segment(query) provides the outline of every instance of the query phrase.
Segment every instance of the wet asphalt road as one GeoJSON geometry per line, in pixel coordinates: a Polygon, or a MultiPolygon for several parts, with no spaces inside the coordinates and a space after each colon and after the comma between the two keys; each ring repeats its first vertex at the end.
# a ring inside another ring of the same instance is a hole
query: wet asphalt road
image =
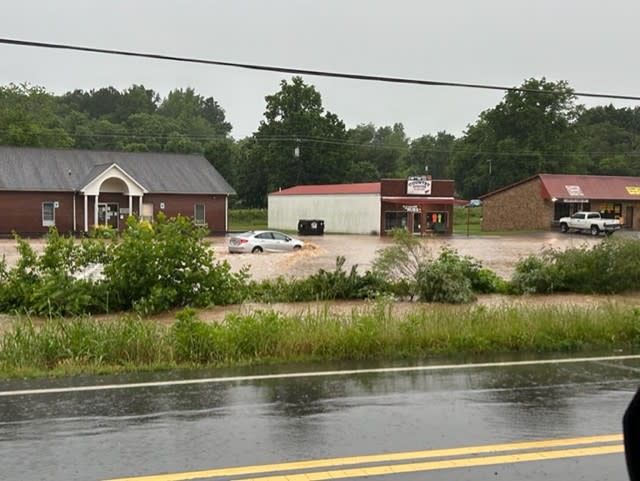
{"type": "MultiPolygon", "coordinates": [[[[567,363],[499,365],[414,371],[371,372],[305,377],[242,378],[231,381],[183,385],[165,385],[73,392],[56,392],[10,395],[13,390],[131,382],[166,381],[179,378],[261,375],[261,371],[224,371],[168,373],[152,375],[0,383],[0,480],[87,481],[273,463],[495,444],[612,435],[605,445],[613,453],[516,463],[509,460],[485,466],[445,466],[432,470],[379,476],[374,479],[431,480],[601,480],[626,479],[620,436],[622,414],[640,379],[640,359],[567,363]]],[[[258,471],[252,474],[228,474],[202,479],[245,479],[274,475],[258,471]]],[[[381,368],[377,365],[325,366],[305,366],[315,371],[351,368],[381,368]]],[[[413,461],[378,461],[370,466],[417,462],[413,461]]],[[[271,368],[270,372],[299,372],[300,368],[271,368]]],[[[487,455],[474,453],[463,458],[477,459],[487,455]]],[[[313,468],[321,473],[337,468],[313,468]]],[[[450,359],[436,364],[453,364],[450,359]]]]}

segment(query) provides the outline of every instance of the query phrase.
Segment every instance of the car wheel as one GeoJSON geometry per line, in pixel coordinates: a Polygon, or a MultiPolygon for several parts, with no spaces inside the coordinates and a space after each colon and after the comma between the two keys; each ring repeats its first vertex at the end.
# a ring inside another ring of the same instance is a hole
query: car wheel
{"type": "Polygon", "coordinates": [[[562,223],[560,227],[562,233],[567,233],[568,231],[568,225],[566,223],[562,223]]]}
{"type": "Polygon", "coordinates": [[[295,245],[293,248],[294,251],[297,251],[301,249],[303,247],[299,245],[295,245]]]}
{"type": "Polygon", "coordinates": [[[257,246],[253,248],[251,252],[255,254],[264,252],[263,251],[263,249],[259,246],[257,246]]]}
{"type": "Polygon", "coordinates": [[[599,235],[600,232],[598,226],[596,225],[592,225],[590,231],[591,235],[595,236],[599,235]]]}

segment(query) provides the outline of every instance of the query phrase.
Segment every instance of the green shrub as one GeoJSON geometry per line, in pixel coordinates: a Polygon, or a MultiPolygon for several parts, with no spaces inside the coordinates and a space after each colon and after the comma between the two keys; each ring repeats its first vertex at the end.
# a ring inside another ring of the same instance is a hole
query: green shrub
{"type": "Polygon", "coordinates": [[[323,300],[352,299],[363,299],[372,298],[385,293],[392,293],[394,284],[384,280],[379,276],[369,271],[361,275],[354,264],[348,272],[344,270],[345,258],[339,255],[336,260],[336,268],[331,271],[322,269],[306,278],[302,279],[286,279],[280,276],[273,280],[263,280],[259,282],[254,281],[250,283],[247,296],[253,301],[264,302],[297,302],[323,300]]]}
{"type": "Polygon", "coordinates": [[[91,230],[89,234],[90,238],[103,239],[114,239],[118,236],[118,231],[114,227],[110,225],[94,225],[91,230]]]}
{"type": "Polygon", "coordinates": [[[432,262],[423,263],[420,267],[416,275],[416,281],[417,289],[420,300],[428,302],[437,302],[458,304],[472,302],[475,298],[472,288],[472,283],[468,276],[463,264],[445,255],[432,262]]]}
{"type": "Polygon", "coordinates": [[[587,247],[570,248],[563,251],[549,250],[538,256],[530,256],[518,262],[512,280],[513,291],[517,293],[548,293],[564,291],[583,293],[599,293],[608,294],[640,289],[640,240],[609,237],[591,248],[587,247]]]}
{"type": "Polygon", "coordinates": [[[159,312],[170,308],[190,305],[203,306],[235,302],[243,291],[240,287],[244,284],[245,270],[238,274],[232,273],[227,262],[215,262],[213,252],[203,239],[205,231],[195,226],[188,218],[180,216],[169,219],[160,214],[152,227],[131,217],[127,220],[127,228],[122,234],[120,242],[114,245],[110,253],[111,258],[104,268],[106,286],[111,295],[111,303],[125,310],[134,309],[141,313],[159,312]]]}

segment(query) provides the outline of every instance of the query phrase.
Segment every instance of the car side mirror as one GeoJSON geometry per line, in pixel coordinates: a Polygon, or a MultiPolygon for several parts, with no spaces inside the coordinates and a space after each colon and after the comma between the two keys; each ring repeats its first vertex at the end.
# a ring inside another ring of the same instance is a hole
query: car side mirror
{"type": "Polygon", "coordinates": [[[285,237],[285,241],[288,242],[290,242],[292,239],[288,237],[285,237]]]}

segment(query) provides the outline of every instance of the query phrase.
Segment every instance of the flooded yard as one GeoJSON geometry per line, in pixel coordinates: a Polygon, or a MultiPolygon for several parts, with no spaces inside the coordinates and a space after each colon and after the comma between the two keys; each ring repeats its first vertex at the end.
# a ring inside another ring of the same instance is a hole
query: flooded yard
{"type": "MultiPolygon", "coordinates": [[[[303,277],[314,273],[321,269],[331,270],[335,267],[337,255],[346,257],[345,269],[357,264],[361,273],[370,268],[378,250],[392,245],[392,239],[388,237],[357,235],[326,235],[301,237],[307,245],[300,251],[287,253],[229,254],[227,248],[227,237],[213,237],[208,239],[215,253],[217,259],[228,261],[234,271],[238,271],[244,266],[248,267],[252,278],[258,280],[276,277],[282,275],[289,277],[303,277]]],[[[569,247],[588,246],[601,242],[605,238],[574,234],[567,235],[556,232],[544,232],[524,235],[496,236],[477,236],[425,237],[420,239],[436,254],[444,246],[452,247],[461,254],[473,257],[502,277],[508,278],[512,275],[516,261],[524,257],[539,254],[545,249],[551,248],[563,250],[569,247]]],[[[9,266],[14,265],[18,258],[15,240],[3,239],[0,243],[0,258],[4,256],[9,266]]],[[[29,241],[36,251],[41,252],[45,245],[45,240],[40,238],[29,241]]]]}
{"type": "MultiPolygon", "coordinates": [[[[227,260],[236,271],[243,266],[250,266],[251,275],[255,279],[271,278],[279,275],[303,277],[314,273],[321,269],[334,269],[337,256],[344,256],[346,260],[345,266],[348,270],[353,265],[358,265],[361,273],[370,268],[377,251],[392,244],[392,238],[386,237],[355,235],[327,235],[303,237],[307,244],[306,248],[298,252],[271,254],[228,254],[226,247],[226,238],[211,238],[217,258],[227,260]]],[[[514,270],[515,264],[520,258],[538,254],[547,248],[563,249],[585,245],[589,246],[603,241],[602,237],[595,238],[583,235],[570,235],[553,232],[545,232],[525,235],[499,236],[475,236],[469,237],[457,235],[449,237],[426,237],[421,239],[436,255],[443,246],[453,247],[462,255],[468,255],[480,261],[483,265],[505,278],[510,278],[514,270]]]]}
{"type": "MultiPolygon", "coordinates": [[[[247,266],[252,278],[258,280],[272,278],[282,275],[288,277],[305,277],[322,269],[331,270],[335,268],[337,255],[346,257],[345,269],[357,264],[360,272],[370,269],[377,251],[391,245],[393,241],[388,237],[349,235],[304,236],[305,248],[299,251],[286,253],[230,254],[227,250],[227,238],[215,237],[208,239],[217,259],[227,261],[235,272],[247,266]]],[[[549,248],[559,249],[594,245],[604,239],[581,235],[569,235],[551,232],[523,235],[501,236],[474,236],[430,237],[421,239],[436,255],[443,246],[453,247],[462,255],[471,256],[504,278],[510,278],[519,259],[531,255],[536,255],[549,248]]],[[[269,305],[250,303],[231,306],[220,306],[200,311],[199,318],[208,321],[221,321],[229,312],[246,314],[258,310],[273,310],[291,315],[313,314],[326,310],[336,314],[348,314],[352,312],[371,308],[372,303],[365,301],[337,301],[339,302],[279,303],[269,305]]],[[[490,306],[525,304],[537,306],[562,305],[594,305],[611,302],[628,305],[640,305],[640,295],[604,296],[563,294],[548,296],[525,296],[519,297],[496,295],[480,295],[476,304],[490,306]]],[[[0,240],[0,256],[4,256],[10,267],[19,259],[14,240],[0,240]]],[[[405,302],[400,302],[393,305],[393,314],[401,315],[417,310],[434,308],[428,304],[405,302]]],[[[154,317],[161,321],[172,323],[175,319],[175,312],[168,312],[154,317]]],[[[45,239],[34,239],[29,242],[37,252],[41,252],[45,245],[45,239]]],[[[456,306],[447,306],[455,311],[456,306]]],[[[7,324],[0,319],[0,324],[7,324]]]]}

